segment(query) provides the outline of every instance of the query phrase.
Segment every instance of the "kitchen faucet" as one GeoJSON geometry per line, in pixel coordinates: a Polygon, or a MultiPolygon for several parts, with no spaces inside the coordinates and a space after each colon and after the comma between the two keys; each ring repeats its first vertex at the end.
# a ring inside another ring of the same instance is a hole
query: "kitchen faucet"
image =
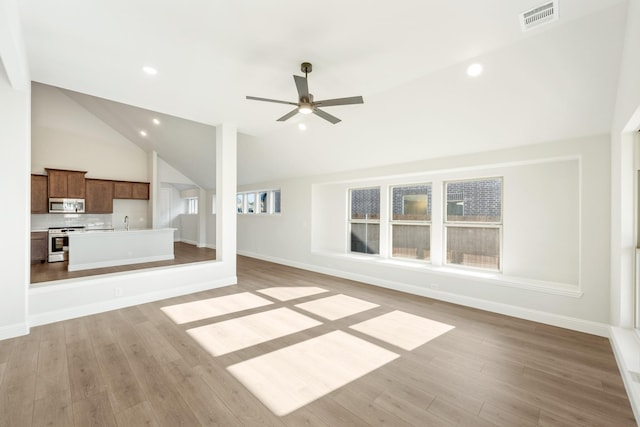
{"type": "Polygon", "coordinates": [[[129,229],[129,220],[128,216],[125,215],[124,219],[125,229],[127,232],[129,229]]]}

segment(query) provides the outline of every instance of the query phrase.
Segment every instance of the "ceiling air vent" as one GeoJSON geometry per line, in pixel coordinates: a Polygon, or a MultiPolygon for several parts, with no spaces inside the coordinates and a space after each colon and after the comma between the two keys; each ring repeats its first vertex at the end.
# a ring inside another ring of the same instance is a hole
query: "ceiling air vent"
{"type": "Polygon", "coordinates": [[[553,0],[545,3],[520,14],[520,23],[523,32],[558,19],[558,9],[557,0],[553,0]]]}

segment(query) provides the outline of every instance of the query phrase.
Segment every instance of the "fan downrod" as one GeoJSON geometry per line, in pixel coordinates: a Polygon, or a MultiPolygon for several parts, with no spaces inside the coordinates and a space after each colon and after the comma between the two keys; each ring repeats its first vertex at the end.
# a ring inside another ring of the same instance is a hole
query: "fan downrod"
{"type": "Polygon", "coordinates": [[[303,62],[301,65],[301,71],[304,73],[306,78],[307,74],[312,72],[312,64],[308,62],[303,62]]]}

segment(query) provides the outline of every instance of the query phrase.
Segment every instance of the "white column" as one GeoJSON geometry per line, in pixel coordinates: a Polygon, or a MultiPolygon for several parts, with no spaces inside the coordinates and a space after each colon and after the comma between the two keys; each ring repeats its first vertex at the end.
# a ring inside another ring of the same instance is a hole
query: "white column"
{"type": "Polygon", "coordinates": [[[0,145],[2,152],[0,159],[0,180],[2,184],[3,199],[11,201],[10,209],[3,209],[2,218],[5,226],[5,241],[10,243],[10,250],[4,250],[1,263],[3,275],[2,280],[2,296],[0,300],[0,339],[27,334],[29,330],[27,322],[27,304],[29,280],[30,244],[30,200],[31,144],[30,138],[31,102],[31,88],[15,0],[0,0],[0,85],[0,145]]]}
{"type": "Polygon", "coordinates": [[[237,216],[235,209],[235,200],[237,189],[237,179],[236,175],[237,165],[237,130],[235,125],[221,124],[216,127],[216,187],[217,203],[216,226],[216,260],[231,264],[235,273],[236,259],[236,238],[237,216]]]}
{"type": "Polygon", "coordinates": [[[156,228],[160,226],[161,222],[159,216],[161,213],[159,207],[159,190],[158,167],[158,156],[156,151],[151,151],[148,156],[148,177],[150,184],[149,194],[148,213],[149,228],[156,228]]]}
{"type": "Polygon", "coordinates": [[[210,211],[210,207],[208,204],[207,192],[204,188],[199,188],[198,199],[198,230],[197,246],[201,248],[205,247],[206,244],[207,217],[210,211]]]}

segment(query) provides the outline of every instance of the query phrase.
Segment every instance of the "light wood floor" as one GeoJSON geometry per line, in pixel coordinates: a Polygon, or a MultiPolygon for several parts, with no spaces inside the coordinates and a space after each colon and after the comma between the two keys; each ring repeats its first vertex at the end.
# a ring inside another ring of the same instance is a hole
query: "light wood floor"
{"type": "Polygon", "coordinates": [[[199,248],[194,245],[181,242],[174,242],[174,252],[175,258],[171,260],[101,268],[84,270],[71,272],[67,271],[68,262],[44,263],[31,264],[31,284],[51,281],[90,276],[143,269],[163,266],[167,266],[198,262],[215,260],[216,254],[215,249],[205,248],[199,248]]]}
{"type": "Polygon", "coordinates": [[[195,426],[461,426],[636,426],[608,340],[602,338],[405,294],[247,258],[238,257],[238,285],[38,327],[27,336],[0,341],[0,426],[195,426]],[[348,333],[401,355],[382,367],[285,416],[275,416],[227,371],[228,366],[337,330],[348,333]],[[275,286],[317,286],[331,291],[286,302],[274,301],[267,309],[286,307],[312,317],[294,305],[341,293],[380,305],[376,308],[333,321],[317,317],[322,325],[215,358],[208,354],[186,333],[187,329],[265,311],[264,307],[179,325],[160,310],[169,305],[257,290],[275,286]],[[455,326],[453,330],[413,350],[406,351],[353,330],[348,326],[397,310],[455,326]]]}

